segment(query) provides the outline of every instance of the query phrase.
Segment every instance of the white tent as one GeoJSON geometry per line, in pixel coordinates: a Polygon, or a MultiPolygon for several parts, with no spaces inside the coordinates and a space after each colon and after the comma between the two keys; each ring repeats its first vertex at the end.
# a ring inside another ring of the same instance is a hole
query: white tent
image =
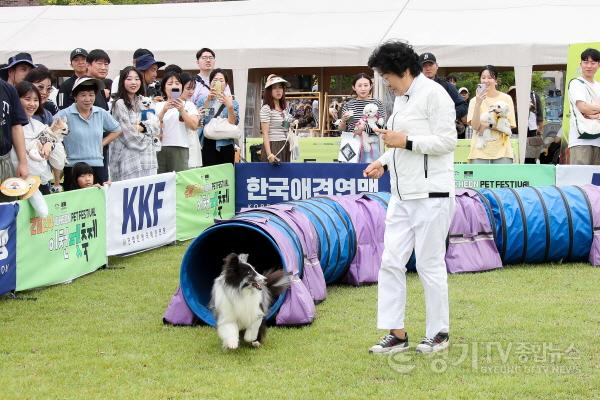
{"type": "Polygon", "coordinates": [[[68,52],[75,47],[102,48],[111,55],[113,72],[130,63],[133,50],[139,47],[150,48],[158,58],[192,70],[195,66],[195,51],[204,46],[216,50],[218,66],[233,69],[237,97],[244,113],[248,72],[249,68],[358,66],[365,65],[371,51],[380,42],[390,38],[402,38],[413,44],[418,52],[427,50],[435,54],[441,66],[454,67],[469,67],[490,64],[515,68],[519,111],[519,130],[522,149],[526,140],[528,96],[533,65],[565,65],[567,60],[567,48],[570,43],[597,41],[600,37],[600,26],[589,22],[586,16],[600,15],[600,2],[596,0],[505,0],[501,2],[488,0],[425,1],[407,0],[371,0],[367,2],[356,0],[252,0],[229,2],[143,5],[135,6],[60,6],[0,8],[0,61],[19,51],[29,51],[36,61],[54,69],[69,69],[68,52]]]}

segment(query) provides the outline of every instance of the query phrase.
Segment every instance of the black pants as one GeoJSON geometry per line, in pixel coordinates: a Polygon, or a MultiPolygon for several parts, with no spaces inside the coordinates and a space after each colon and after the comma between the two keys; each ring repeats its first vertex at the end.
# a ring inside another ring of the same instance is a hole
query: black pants
{"type": "MultiPolygon", "coordinates": [[[[73,176],[72,167],[65,167],[63,173],[64,171],[64,184],[63,186],[65,191],[80,189],[77,183],[77,178],[73,176]]],[[[99,167],[91,167],[93,171],[94,177],[94,184],[98,183],[101,185],[108,181],[108,176],[107,169],[103,166],[99,167]]]]}
{"type": "Polygon", "coordinates": [[[227,163],[234,163],[235,159],[235,152],[234,145],[232,144],[222,147],[217,152],[216,145],[216,141],[210,139],[204,138],[202,150],[202,166],[209,166],[227,163]]]}

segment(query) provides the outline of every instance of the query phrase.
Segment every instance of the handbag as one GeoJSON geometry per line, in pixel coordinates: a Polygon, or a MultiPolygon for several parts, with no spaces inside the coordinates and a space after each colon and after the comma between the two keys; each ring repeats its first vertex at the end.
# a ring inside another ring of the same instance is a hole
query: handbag
{"type": "MultiPolygon", "coordinates": [[[[579,110],[573,102],[571,102],[571,106],[575,119],[575,123],[579,139],[595,139],[600,137],[600,120],[586,118],[579,110]]],[[[569,83],[569,88],[574,79],[582,83],[586,88],[593,104],[600,104],[600,100],[595,94],[584,80],[578,78],[574,78],[569,83]]]]}
{"type": "Polygon", "coordinates": [[[352,133],[350,132],[341,132],[341,138],[340,147],[338,155],[338,161],[346,163],[357,163],[359,158],[361,145],[361,140],[352,133]]]}
{"type": "Polygon", "coordinates": [[[228,121],[228,118],[219,117],[225,106],[223,103],[217,112],[209,122],[204,128],[203,133],[206,138],[214,140],[218,140],[233,139],[238,140],[241,136],[241,131],[238,125],[232,124],[228,121]]]}

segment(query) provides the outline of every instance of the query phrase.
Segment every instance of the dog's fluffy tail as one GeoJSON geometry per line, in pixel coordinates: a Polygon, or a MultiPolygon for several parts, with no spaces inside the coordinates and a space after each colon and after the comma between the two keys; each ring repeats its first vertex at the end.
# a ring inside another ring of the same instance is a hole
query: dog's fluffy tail
{"type": "Polygon", "coordinates": [[[268,271],[265,275],[267,281],[266,285],[274,299],[277,297],[288,289],[291,283],[290,276],[285,270],[279,269],[281,270],[268,271]]]}

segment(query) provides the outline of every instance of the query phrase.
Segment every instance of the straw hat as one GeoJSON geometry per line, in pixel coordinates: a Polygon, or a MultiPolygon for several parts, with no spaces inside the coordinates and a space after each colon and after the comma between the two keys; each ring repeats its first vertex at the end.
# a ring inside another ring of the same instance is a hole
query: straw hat
{"type": "Polygon", "coordinates": [[[272,74],[267,77],[267,79],[265,85],[265,89],[275,84],[280,83],[284,84],[286,87],[290,87],[291,85],[290,83],[278,75],[272,74]]]}

